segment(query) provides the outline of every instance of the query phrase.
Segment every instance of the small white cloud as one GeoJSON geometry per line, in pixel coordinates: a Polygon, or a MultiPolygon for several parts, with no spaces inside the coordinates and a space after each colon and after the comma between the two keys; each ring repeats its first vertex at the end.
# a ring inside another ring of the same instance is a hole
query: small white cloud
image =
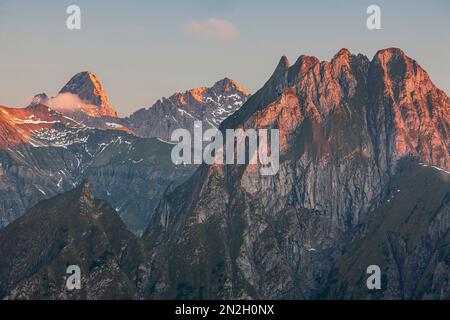
{"type": "Polygon", "coordinates": [[[195,20],[190,22],[186,24],[185,28],[185,32],[189,34],[206,38],[210,38],[225,39],[229,40],[239,38],[240,36],[240,32],[238,28],[232,23],[226,20],[221,19],[217,18],[211,18],[203,21],[199,21],[195,20]]]}
{"type": "Polygon", "coordinates": [[[80,99],[78,95],[70,93],[61,93],[63,94],[58,94],[56,97],[52,97],[49,102],[48,105],[53,109],[61,112],[70,111],[76,111],[76,110],[81,108],[81,106],[86,103],[80,99]]]}

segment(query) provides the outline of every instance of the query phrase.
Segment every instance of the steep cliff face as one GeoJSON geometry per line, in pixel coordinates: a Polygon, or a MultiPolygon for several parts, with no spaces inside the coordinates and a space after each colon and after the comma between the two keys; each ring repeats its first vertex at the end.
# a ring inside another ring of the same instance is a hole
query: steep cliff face
{"type": "Polygon", "coordinates": [[[243,88],[231,79],[226,78],[217,82],[210,88],[203,87],[189,90],[183,93],[177,93],[168,98],[163,98],[147,109],[142,109],[132,114],[128,120],[130,129],[138,135],[144,137],[158,137],[166,141],[170,141],[171,135],[174,130],[182,128],[191,131],[194,129],[194,121],[202,121],[205,130],[211,128],[217,127],[230,115],[240,108],[249,96],[248,91],[243,88]]]}
{"type": "Polygon", "coordinates": [[[278,128],[280,132],[281,164],[278,175],[263,178],[253,166],[204,166],[185,184],[165,196],[154,222],[145,235],[147,241],[154,244],[148,287],[149,297],[220,298],[314,298],[322,293],[335,262],[359,225],[388,198],[390,185],[400,159],[410,157],[426,164],[448,169],[448,135],[449,113],[448,97],[434,86],[419,65],[398,49],[389,49],[378,52],[372,61],[361,55],[355,56],[344,48],[329,62],[302,55],[291,67],[284,56],[269,81],[239,110],[222,123],[221,128],[278,128]],[[179,265],[187,266],[180,271],[179,265]]]}
{"type": "Polygon", "coordinates": [[[140,264],[144,251],[138,239],[128,231],[113,208],[107,203],[95,199],[89,184],[85,181],[76,189],[40,203],[21,218],[0,232],[0,251],[2,255],[0,262],[0,298],[5,299],[125,299],[136,298],[136,285],[141,277],[140,264]],[[68,291],[66,287],[67,267],[75,264],[81,268],[81,290],[68,291]]]}
{"type": "Polygon", "coordinates": [[[327,298],[354,299],[437,299],[448,300],[450,296],[450,239],[449,235],[450,225],[450,173],[422,164],[402,160],[389,188],[389,195],[386,201],[367,217],[353,239],[346,247],[345,253],[336,262],[322,297],[327,298]],[[381,268],[382,276],[381,290],[367,290],[365,284],[367,267],[375,264],[381,268]]]}

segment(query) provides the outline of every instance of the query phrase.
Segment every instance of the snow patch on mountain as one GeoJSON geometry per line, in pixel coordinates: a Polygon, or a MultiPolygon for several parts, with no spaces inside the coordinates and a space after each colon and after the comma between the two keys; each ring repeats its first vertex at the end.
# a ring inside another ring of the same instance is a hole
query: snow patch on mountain
{"type": "Polygon", "coordinates": [[[66,148],[71,145],[76,144],[82,144],[87,142],[89,137],[88,135],[87,128],[68,128],[61,130],[51,128],[51,129],[39,131],[34,132],[32,136],[33,140],[33,147],[50,147],[66,148]]]}

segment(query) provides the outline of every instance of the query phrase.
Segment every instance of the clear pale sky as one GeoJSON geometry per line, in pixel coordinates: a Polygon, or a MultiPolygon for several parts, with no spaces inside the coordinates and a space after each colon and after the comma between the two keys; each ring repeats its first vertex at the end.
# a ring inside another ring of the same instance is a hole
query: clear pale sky
{"type": "Polygon", "coordinates": [[[340,48],[345,47],[354,53],[364,53],[371,59],[379,48],[400,47],[426,69],[437,86],[450,94],[450,0],[413,1],[409,0],[384,1],[380,0],[308,0],[227,0],[129,0],[125,1],[87,0],[56,1],[46,0],[0,0],[0,104],[12,106],[25,106],[34,94],[44,92],[53,96],[77,72],[89,70],[96,74],[105,88],[113,106],[123,115],[153,104],[159,98],[194,87],[208,86],[225,77],[230,77],[253,92],[261,87],[273,71],[280,57],[286,54],[292,63],[302,54],[313,55],[323,60],[329,60],[340,48]],[[369,31],[366,27],[366,8],[372,4],[380,5],[382,12],[382,30],[369,31]],[[79,32],[66,29],[66,8],[73,3],[81,7],[82,28],[79,32]]]}

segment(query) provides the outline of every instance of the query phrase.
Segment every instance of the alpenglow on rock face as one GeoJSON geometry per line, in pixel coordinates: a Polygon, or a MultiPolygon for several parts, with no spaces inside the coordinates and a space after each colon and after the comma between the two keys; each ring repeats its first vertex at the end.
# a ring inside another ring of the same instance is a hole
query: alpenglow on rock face
{"type": "Polygon", "coordinates": [[[145,137],[157,137],[164,140],[169,141],[174,130],[182,128],[191,131],[193,130],[195,121],[202,121],[205,130],[211,128],[218,127],[222,121],[235,112],[242,106],[249,96],[248,91],[244,89],[233,80],[226,78],[217,82],[210,88],[203,87],[189,90],[183,93],[177,93],[168,98],[164,98],[155,103],[151,108],[139,110],[129,117],[129,126],[137,135],[145,137]]]}
{"type": "Polygon", "coordinates": [[[231,298],[280,299],[302,299],[347,297],[356,298],[450,298],[449,283],[441,280],[449,275],[448,231],[450,190],[448,137],[450,100],[443,92],[435,87],[424,70],[398,48],[379,51],[371,61],[363,55],[353,55],[344,48],[330,62],[303,55],[292,65],[283,57],[269,81],[239,110],[221,124],[221,128],[278,128],[280,132],[281,154],[279,174],[263,178],[254,166],[202,166],[188,182],[166,194],[145,237],[146,242],[153,244],[152,273],[147,284],[152,297],[204,299],[231,298]],[[372,263],[378,263],[392,281],[384,284],[383,291],[368,292],[365,282],[366,268],[372,263]],[[418,192],[415,198],[402,195],[401,190],[412,185],[424,185],[430,191],[418,192]],[[358,255],[372,254],[373,260],[360,256],[341,256],[349,248],[358,255]],[[380,219],[375,226],[371,219],[375,214],[380,219]]]}
{"type": "Polygon", "coordinates": [[[80,110],[72,110],[65,108],[59,110],[71,113],[76,113],[80,111],[91,117],[99,117],[104,116],[113,117],[117,117],[117,112],[111,106],[108,98],[102,86],[97,78],[93,73],[87,71],[76,74],[60,91],[59,95],[69,93],[77,96],[85,103],[79,105],[80,110]]]}

